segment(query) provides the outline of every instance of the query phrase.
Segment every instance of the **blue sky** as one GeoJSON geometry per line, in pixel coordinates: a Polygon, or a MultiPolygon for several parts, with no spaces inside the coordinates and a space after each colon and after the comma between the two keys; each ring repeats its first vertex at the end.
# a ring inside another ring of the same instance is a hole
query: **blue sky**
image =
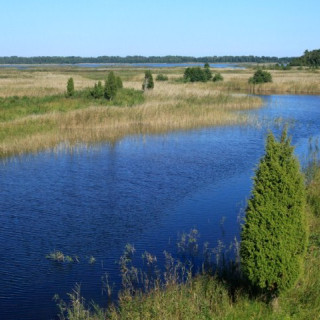
{"type": "Polygon", "coordinates": [[[221,55],[239,55],[298,56],[306,49],[320,49],[320,0],[270,0],[266,1],[252,0],[219,0],[183,0],[160,0],[156,1],[146,0],[36,0],[0,0],[0,56],[29,56],[52,55],[65,56],[69,55],[84,56],[115,55],[125,56],[130,55],[188,55],[192,56],[221,55]]]}

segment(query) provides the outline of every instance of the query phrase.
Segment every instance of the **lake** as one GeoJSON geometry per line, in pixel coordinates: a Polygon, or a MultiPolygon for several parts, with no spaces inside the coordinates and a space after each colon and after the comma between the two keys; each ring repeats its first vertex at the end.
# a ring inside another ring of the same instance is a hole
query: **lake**
{"type": "MultiPolygon", "coordinates": [[[[151,68],[158,68],[187,67],[191,67],[198,66],[203,67],[204,63],[79,63],[77,64],[31,64],[1,65],[0,63],[0,68],[7,68],[26,69],[34,67],[40,67],[44,66],[48,67],[67,66],[85,68],[97,68],[120,67],[128,67],[151,68]]],[[[210,67],[215,68],[220,68],[241,69],[245,69],[245,68],[236,64],[228,63],[209,63],[210,67]]]]}
{"type": "Polygon", "coordinates": [[[239,215],[249,197],[255,168],[264,151],[265,138],[268,128],[279,134],[279,123],[289,122],[292,140],[299,158],[303,161],[308,148],[308,138],[320,136],[320,96],[271,95],[263,97],[265,103],[262,109],[249,112],[258,119],[253,125],[201,129],[177,132],[161,135],[128,137],[113,145],[107,143],[96,145],[89,149],[81,148],[74,152],[43,152],[38,154],[12,158],[0,164],[0,258],[0,319],[54,319],[58,311],[52,299],[55,293],[65,298],[77,283],[81,284],[82,293],[87,300],[94,300],[103,305],[107,297],[101,293],[102,285],[101,277],[108,272],[110,282],[115,284],[115,289],[119,287],[119,267],[116,263],[127,243],[133,244],[139,257],[145,250],[158,256],[161,265],[164,249],[176,255],[176,242],[179,234],[197,228],[200,234],[200,244],[208,241],[213,248],[220,239],[228,244],[239,235],[239,215]],[[59,250],[66,254],[79,256],[80,263],[60,265],[45,258],[52,250],[59,250]],[[88,263],[91,255],[97,260],[94,264],[88,263]]]}

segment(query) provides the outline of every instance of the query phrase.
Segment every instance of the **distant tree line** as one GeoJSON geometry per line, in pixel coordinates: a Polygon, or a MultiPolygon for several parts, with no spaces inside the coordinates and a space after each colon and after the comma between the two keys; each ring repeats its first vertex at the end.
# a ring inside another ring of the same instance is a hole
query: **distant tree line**
{"type": "Polygon", "coordinates": [[[312,67],[316,68],[320,66],[320,49],[317,50],[309,51],[307,49],[301,57],[292,59],[292,60],[290,63],[291,66],[305,66],[312,67]]]}
{"type": "Polygon", "coordinates": [[[297,58],[289,57],[284,57],[280,58],[276,57],[258,56],[248,55],[250,56],[208,56],[202,57],[180,56],[151,56],[147,57],[141,56],[128,56],[124,57],[116,56],[84,57],[72,56],[65,57],[59,56],[49,56],[27,57],[9,56],[11,57],[0,57],[0,64],[66,64],[89,63],[190,63],[251,63],[288,63],[297,58]]]}

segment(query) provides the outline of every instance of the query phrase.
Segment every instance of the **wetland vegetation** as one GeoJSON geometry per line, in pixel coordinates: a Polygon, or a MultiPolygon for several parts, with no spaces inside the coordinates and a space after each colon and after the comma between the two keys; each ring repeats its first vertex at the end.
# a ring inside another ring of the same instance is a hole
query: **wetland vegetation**
{"type": "MultiPolygon", "coordinates": [[[[106,141],[113,143],[128,135],[145,135],[205,127],[248,124],[251,117],[244,111],[258,109],[264,104],[262,98],[250,95],[253,91],[253,84],[248,81],[256,71],[255,66],[244,69],[230,69],[216,70],[207,66],[199,68],[207,81],[182,81],[185,68],[163,68],[154,70],[153,74],[161,74],[162,80],[152,81],[154,89],[141,91],[141,83],[150,84],[150,73],[138,68],[113,67],[88,70],[72,67],[34,67],[26,70],[0,69],[0,157],[4,158],[16,155],[59,147],[73,148],[80,144],[86,145],[106,141]]],[[[136,268],[131,262],[132,247],[125,252],[122,267],[124,290],[120,293],[118,305],[112,305],[107,309],[91,307],[82,299],[79,286],[70,296],[71,304],[59,301],[62,319],[80,319],[82,315],[88,319],[124,319],[182,319],[194,319],[198,317],[223,319],[228,318],[246,319],[251,317],[269,319],[313,319],[319,311],[319,216],[319,172],[317,168],[308,180],[306,187],[308,205],[309,243],[300,278],[295,287],[280,295],[276,308],[267,302],[266,293],[260,294],[248,287],[246,281],[239,276],[237,264],[226,265],[223,261],[223,273],[215,272],[206,265],[198,274],[189,265],[175,259],[169,254],[165,254],[165,273],[156,268],[157,257],[145,252],[144,262],[154,278],[140,277],[137,288],[136,268]],[[139,290],[147,283],[146,290],[139,290]]],[[[283,93],[297,93],[320,94],[320,72],[316,69],[300,69],[293,67],[289,69],[271,69],[272,83],[254,84],[254,92],[264,94],[283,93]]],[[[46,257],[61,269],[64,264],[71,268],[79,259],[74,255],[66,255],[61,251],[53,251],[46,257]]],[[[198,251],[197,234],[185,235],[183,247],[194,253],[198,251]]],[[[91,268],[95,268],[98,264],[93,256],[81,255],[91,268]]],[[[218,248],[214,253],[220,253],[218,248]]]]}
{"type": "MultiPolygon", "coordinates": [[[[303,94],[316,94],[320,92],[319,71],[301,70],[272,70],[273,82],[253,85],[247,81],[252,75],[253,69],[238,70],[224,69],[212,78],[220,80],[222,76],[225,81],[215,81],[191,83],[184,83],[179,81],[186,70],[181,68],[162,68],[161,73],[170,80],[157,82],[154,89],[143,94],[140,88],[144,78],[143,70],[135,68],[111,68],[118,78],[123,80],[123,84],[115,98],[110,101],[103,99],[91,99],[90,94],[95,97],[99,96],[99,81],[105,81],[111,73],[109,69],[86,70],[70,67],[36,67],[26,70],[0,69],[0,158],[56,147],[61,143],[71,147],[79,143],[85,144],[103,141],[114,141],[126,135],[156,133],[210,126],[245,123],[249,118],[244,114],[235,111],[255,109],[261,106],[263,101],[258,97],[253,97],[245,94],[253,92],[260,94],[285,93],[303,94]],[[71,77],[73,80],[74,92],[71,97],[66,98],[66,84],[71,77]],[[244,93],[243,96],[232,94],[238,92],[244,93]]],[[[214,70],[198,68],[205,74],[214,70]]]]}

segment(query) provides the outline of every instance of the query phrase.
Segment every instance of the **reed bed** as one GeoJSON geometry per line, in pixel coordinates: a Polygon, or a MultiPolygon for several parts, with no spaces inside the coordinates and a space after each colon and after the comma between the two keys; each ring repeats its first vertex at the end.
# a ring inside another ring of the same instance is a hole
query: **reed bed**
{"type": "Polygon", "coordinates": [[[252,75],[254,71],[252,70],[246,70],[237,73],[227,72],[222,72],[225,81],[216,83],[215,86],[216,90],[231,92],[237,91],[254,93],[259,94],[320,94],[320,72],[316,71],[306,70],[298,71],[300,70],[280,71],[269,71],[272,75],[273,81],[272,83],[268,83],[256,85],[249,84],[248,80],[252,75]]]}
{"type": "MultiPolygon", "coordinates": [[[[301,70],[271,71],[274,82],[261,85],[248,85],[248,79],[253,73],[252,69],[238,70],[226,69],[220,70],[225,80],[217,83],[182,83],[176,80],[182,77],[184,68],[153,70],[154,75],[160,72],[169,75],[169,82],[156,82],[155,89],[145,93],[145,102],[133,107],[120,107],[101,101],[89,101],[85,99],[67,100],[64,96],[68,77],[73,76],[76,90],[81,90],[92,86],[96,81],[105,79],[110,69],[87,70],[79,68],[63,68],[46,67],[24,70],[4,69],[0,71],[0,98],[16,96],[20,97],[29,96],[23,107],[18,100],[16,105],[0,100],[0,157],[4,157],[56,147],[62,143],[72,148],[78,143],[87,144],[104,141],[114,142],[129,134],[149,134],[211,126],[239,124],[248,121],[247,115],[235,111],[254,109],[262,105],[262,99],[255,97],[232,95],[236,92],[270,94],[274,93],[309,94],[320,94],[320,71],[301,70]]],[[[124,78],[124,87],[140,90],[144,74],[142,68],[112,68],[115,72],[124,78]]]]}
{"type": "MultiPolygon", "coordinates": [[[[63,94],[66,90],[66,84],[70,75],[66,74],[52,72],[48,71],[44,72],[36,71],[25,71],[9,70],[5,69],[0,71],[0,97],[21,96],[33,96],[37,97],[41,96],[63,94]]],[[[77,90],[85,88],[94,84],[94,81],[75,74],[73,75],[77,90]]]]}
{"type": "Polygon", "coordinates": [[[67,112],[51,112],[39,115],[29,115],[25,117],[0,123],[0,156],[2,157],[53,148],[62,143],[71,148],[78,143],[90,144],[96,142],[107,141],[114,142],[127,135],[164,133],[169,131],[190,129],[200,127],[246,123],[248,117],[244,114],[235,113],[237,111],[258,108],[262,103],[261,99],[256,97],[227,95],[212,91],[205,87],[199,88],[195,85],[178,85],[162,83],[153,90],[146,93],[145,102],[139,105],[132,107],[102,106],[91,106],[87,108],[74,110],[67,112]]]}

